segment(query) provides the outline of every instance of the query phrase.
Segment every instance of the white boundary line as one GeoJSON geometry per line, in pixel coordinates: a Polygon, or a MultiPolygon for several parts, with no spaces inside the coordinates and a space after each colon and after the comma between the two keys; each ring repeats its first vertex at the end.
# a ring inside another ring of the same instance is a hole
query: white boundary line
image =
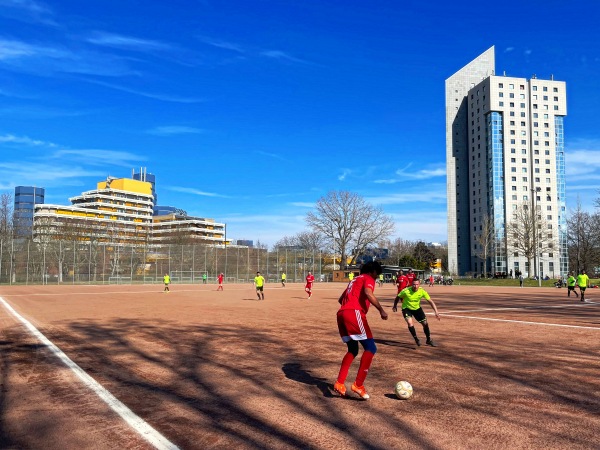
{"type": "Polygon", "coordinates": [[[580,326],[560,324],[555,324],[540,322],[523,321],[503,319],[486,318],[480,317],[470,316],[466,316],[450,314],[444,314],[440,313],[441,316],[448,317],[479,320],[504,322],[524,324],[536,325],[556,327],[575,328],[580,329],[587,329],[600,331],[600,327],[594,327],[580,326]]]}
{"type": "MultiPolygon", "coordinates": [[[[580,307],[583,305],[580,303],[575,304],[559,305],[551,305],[529,306],[513,307],[491,308],[485,308],[469,310],[463,310],[451,311],[445,314],[465,313],[474,312],[499,311],[522,310],[535,309],[542,309],[563,308],[576,307],[580,307]]],[[[597,304],[599,303],[587,301],[583,303],[584,305],[591,304],[597,304]]]]}
{"type": "Polygon", "coordinates": [[[25,327],[57,357],[83,381],[84,385],[90,389],[97,395],[114,411],[143,438],[157,449],[174,450],[178,449],[178,447],[157,431],[104,388],[75,363],[70,358],[48,339],[28,321],[20,315],[0,296],[0,301],[9,312],[16,318],[25,325],[25,327]]]}

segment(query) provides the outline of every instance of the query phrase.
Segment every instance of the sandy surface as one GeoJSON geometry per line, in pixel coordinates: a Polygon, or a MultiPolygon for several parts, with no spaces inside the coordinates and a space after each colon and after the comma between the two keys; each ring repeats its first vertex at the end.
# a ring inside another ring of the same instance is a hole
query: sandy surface
{"type": "MultiPolygon", "coordinates": [[[[439,323],[425,303],[436,347],[416,347],[399,313],[390,312],[395,291],[391,285],[375,290],[391,317],[383,322],[375,309],[367,315],[379,348],[365,384],[372,399],[339,398],[330,391],[345,350],[336,329],[337,299],[344,285],[333,283],[317,283],[310,301],[299,284],[266,285],[266,301],[257,301],[252,285],[227,285],[222,293],[213,286],[173,285],[170,294],[162,294],[162,286],[0,286],[0,296],[105,388],[175,445],[191,449],[272,448],[349,449],[562,449],[597,449],[600,423],[600,303],[582,304],[559,289],[438,286],[428,289],[443,316],[439,323]],[[398,380],[408,380],[416,389],[409,401],[396,400],[392,390],[398,380]]],[[[0,331],[1,359],[0,448],[152,448],[149,444],[108,407],[0,305],[0,331]]],[[[352,366],[347,386],[353,382],[359,359],[352,366]]],[[[416,329],[424,342],[421,326],[416,329]]],[[[594,303],[595,292],[588,293],[594,303]]]]}

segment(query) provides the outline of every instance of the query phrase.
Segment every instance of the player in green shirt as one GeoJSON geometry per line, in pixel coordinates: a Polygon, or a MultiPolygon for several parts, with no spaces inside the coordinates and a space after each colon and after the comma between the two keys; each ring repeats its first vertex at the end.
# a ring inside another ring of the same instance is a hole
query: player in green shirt
{"type": "Polygon", "coordinates": [[[255,278],[254,279],[254,284],[256,288],[256,290],[257,296],[259,300],[264,300],[264,292],[263,290],[265,281],[264,277],[259,273],[261,272],[257,272],[257,274],[255,278]]]}
{"type": "Polygon", "coordinates": [[[581,302],[585,302],[585,292],[589,284],[589,278],[587,275],[585,270],[582,270],[580,274],[577,277],[577,285],[579,286],[581,295],[581,302]]]}
{"type": "Polygon", "coordinates": [[[165,274],[163,278],[164,286],[164,291],[162,292],[170,292],[169,288],[170,280],[170,276],[167,274],[165,274]]]}
{"type": "Polygon", "coordinates": [[[281,278],[282,287],[285,287],[286,279],[286,274],[284,273],[282,273],[281,278]]]}
{"type": "Polygon", "coordinates": [[[576,280],[572,273],[573,272],[569,272],[567,280],[567,289],[568,297],[570,297],[572,291],[574,293],[577,298],[579,296],[575,288],[576,284],[576,280]]]}
{"type": "Polygon", "coordinates": [[[434,347],[436,346],[431,338],[429,326],[424,312],[420,305],[421,299],[425,299],[433,308],[436,319],[441,320],[435,303],[430,299],[429,295],[424,289],[420,288],[420,280],[414,279],[411,287],[407,287],[398,293],[393,306],[392,311],[396,313],[398,301],[402,300],[402,310],[403,316],[407,322],[408,328],[416,343],[419,347],[421,345],[414,326],[413,318],[422,324],[426,337],[426,344],[434,347]]]}

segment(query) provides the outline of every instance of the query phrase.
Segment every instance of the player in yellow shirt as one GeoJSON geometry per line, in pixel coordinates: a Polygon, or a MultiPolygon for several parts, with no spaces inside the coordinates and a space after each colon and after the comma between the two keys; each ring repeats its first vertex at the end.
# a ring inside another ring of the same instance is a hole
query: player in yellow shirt
{"type": "Polygon", "coordinates": [[[169,288],[170,280],[170,276],[167,274],[165,274],[163,278],[164,286],[164,291],[162,292],[170,292],[169,288]]]}
{"type": "Polygon", "coordinates": [[[589,284],[589,278],[587,275],[585,270],[582,270],[580,274],[577,277],[577,285],[579,286],[580,290],[581,298],[580,302],[585,302],[585,292],[589,284]]]}
{"type": "Polygon", "coordinates": [[[264,290],[263,292],[265,280],[263,276],[258,271],[257,274],[255,278],[254,279],[254,284],[256,288],[256,290],[257,296],[259,300],[264,300],[264,290]]]}
{"type": "Polygon", "coordinates": [[[393,306],[392,311],[396,313],[398,301],[402,300],[402,310],[403,316],[407,322],[408,328],[416,343],[419,347],[421,345],[414,326],[413,318],[422,324],[426,337],[426,344],[434,347],[436,346],[431,338],[429,326],[424,312],[420,305],[421,299],[425,299],[433,308],[436,319],[441,320],[435,303],[430,299],[429,295],[424,289],[420,288],[420,280],[414,279],[411,287],[407,287],[398,293],[393,306]]]}
{"type": "Polygon", "coordinates": [[[574,293],[577,298],[579,296],[575,288],[576,284],[576,280],[572,273],[573,272],[569,272],[567,280],[567,289],[568,297],[570,297],[572,291],[574,293]]]}
{"type": "Polygon", "coordinates": [[[284,273],[282,273],[281,278],[282,287],[285,287],[286,279],[286,274],[284,273]]]}

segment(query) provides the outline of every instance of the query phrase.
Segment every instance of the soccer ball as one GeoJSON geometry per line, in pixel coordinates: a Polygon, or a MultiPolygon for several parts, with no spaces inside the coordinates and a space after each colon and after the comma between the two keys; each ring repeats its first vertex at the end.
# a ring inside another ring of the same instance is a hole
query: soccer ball
{"type": "Polygon", "coordinates": [[[413,394],[413,388],[411,384],[409,382],[405,381],[400,381],[396,383],[395,388],[395,395],[400,399],[409,399],[413,394]]]}

